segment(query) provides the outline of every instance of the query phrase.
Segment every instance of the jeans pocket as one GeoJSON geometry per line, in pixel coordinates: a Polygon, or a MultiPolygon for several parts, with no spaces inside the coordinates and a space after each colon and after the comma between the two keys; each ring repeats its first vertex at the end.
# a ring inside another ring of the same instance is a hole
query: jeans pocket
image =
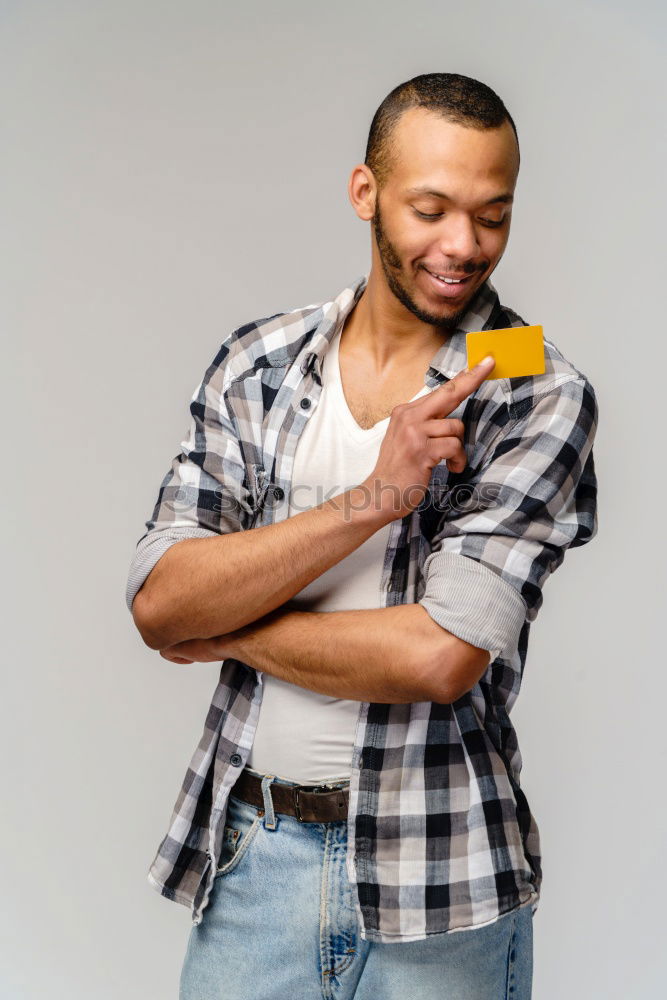
{"type": "Polygon", "coordinates": [[[228,802],[220,854],[216,871],[215,878],[222,876],[233,870],[246,854],[255,837],[262,820],[263,812],[260,808],[230,795],[228,802]]]}

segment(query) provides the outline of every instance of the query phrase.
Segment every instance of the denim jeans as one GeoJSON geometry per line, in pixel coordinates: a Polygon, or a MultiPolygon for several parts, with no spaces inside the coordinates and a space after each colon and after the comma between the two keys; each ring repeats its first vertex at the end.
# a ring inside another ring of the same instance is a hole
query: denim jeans
{"type": "Polygon", "coordinates": [[[230,795],[218,868],[211,894],[200,925],[192,925],[180,978],[179,1000],[395,1000],[527,1000],[531,997],[533,948],[531,906],[525,905],[480,928],[434,935],[418,941],[385,943],[362,940],[345,864],[347,837],[346,821],[306,822],[272,809],[271,783],[295,784],[269,775],[263,781],[264,809],[230,795]]]}

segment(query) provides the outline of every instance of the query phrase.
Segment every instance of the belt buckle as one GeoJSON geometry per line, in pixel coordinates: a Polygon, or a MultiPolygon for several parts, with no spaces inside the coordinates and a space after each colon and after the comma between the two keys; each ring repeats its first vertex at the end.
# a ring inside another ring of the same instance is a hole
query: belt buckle
{"type": "MultiPolygon", "coordinates": [[[[301,822],[306,822],[301,815],[299,804],[299,798],[300,792],[304,789],[300,786],[296,786],[294,790],[294,801],[296,818],[301,822]]],[[[320,785],[309,786],[307,790],[312,793],[331,792],[331,787],[326,784],[318,784],[320,785]]]]}

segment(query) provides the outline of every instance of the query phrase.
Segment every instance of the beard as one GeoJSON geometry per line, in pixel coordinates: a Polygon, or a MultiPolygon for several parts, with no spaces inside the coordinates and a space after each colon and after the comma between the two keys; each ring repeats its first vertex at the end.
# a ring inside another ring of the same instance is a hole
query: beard
{"type": "Polygon", "coordinates": [[[396,271],[401,272],[402,268],[400,257],[391,241],[387,237],[383,226],[378,196],[376,203],[375,213],[371,220],[383,270],[388,287],[398,300],[414,315],[422,322],[444,331],[450,331],[458,327],[461,320],[474,303],[481,290],[482,285],[476,290],[472,297],[463,304],[457,311],[446,316],[431,312],[419,306],[397,276],[396,271]]]}

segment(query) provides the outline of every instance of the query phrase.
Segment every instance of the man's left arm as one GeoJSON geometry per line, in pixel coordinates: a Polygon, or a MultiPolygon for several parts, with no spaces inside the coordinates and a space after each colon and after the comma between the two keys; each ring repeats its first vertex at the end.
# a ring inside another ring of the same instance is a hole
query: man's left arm
{"type": "Polygon", "coordinates": [[[475,684],[489,663],[489,653],[447,632],[418,604],[406,604],[386,608],[315,612],[307,612],[281,608],[234,632],[210,639],[184,641],[160,651],[163,657],[176,662],[213,661],[233,657],[257,669],[307,689],[343,699],[385,703],[406,703],[418,701],[453,701],[475,684]]]}
{"type": "Polygon", "coordinates": [[[450,492],[451,503],[432,542],[432,550],[424,562],[424,592],[418,602],[441,627],[474,645],[498,651],[507,660],[515,654],[523,624],[534,621],[543,602],[542,590],[548,577],[562,564],[567,549],[588,543],[597,532],[597,483],[592,452],[599,414],[595,392],[588,379],[579,374],[535,396],[526,412],[511,419],[478,470],[469,470],[464,490],[450,492]]]}

